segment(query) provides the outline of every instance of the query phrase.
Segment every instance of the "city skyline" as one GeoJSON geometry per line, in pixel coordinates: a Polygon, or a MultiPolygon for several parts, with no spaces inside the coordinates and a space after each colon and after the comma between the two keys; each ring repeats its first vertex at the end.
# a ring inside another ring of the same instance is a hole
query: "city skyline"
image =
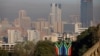
{"type": "Polygon", "coordinates": [[[99,55],[100,51],[99,53],[100,46],[98,43],[98,42],[100,43],[99,39],[100,37],[100,16],[99,16],[100,14],[99,9],[100,11],[99,0],[0,0],[0,55],[3,56],[5,55],[10,56],[49,56],[67,56],[89,56],[90,55],[94,56],[99,55]],[[96,46],[94,45],[95,43],[96,45],[96,46]],[[93,3],[91,2],[93,1],[93,3]],[[88,51],[89,49],[89,53],[88,51]],[[55,47],[57,48],[54,48],[55,47]],[[97,48],[94,48],[95,47],[97,48]],[[93,50],[90,50],[91,49],[93,50]]]}
{"type": "MultiPolygon", "coordinates": [[[[0,13],[0,18],[3,18],[1,19],[6,18],[7,18],[11,21],[15,19],[17,16],[18,18],[18,11],[24,9],[22,10],[26,10],[27,11],[27,15],[31,17],[32,19],[33,20],[39,18],[44,18],[48,19],[48,18],[50,11],[50,6],[48,6],[52,3],[56,3],[57,2],[62,4],[62,19],[64,20],[68,20],[71,18],[68,16],[73,15],[80,15],[80,1],[78,0],[73,1],[73,2],[70,0],[64,0],[60,1],[62,0],[56,0],[58,1],[54,0],[50,1],[52,0],[45,1],[47,0],[39,1],[35,1],[37,0],[32,1],[28,0],[30,1],[24,0],[25,1],[22,0],[18,1],[20,0],[17,1],[13,0],[13,1],[12,0],[6,1],[0,0],[0,8],[1,6],[0,13]],[[14,3],[12,3],[12,4],[11,6],[11,1],[14,3]],[[46,2],[43,2],[44,1],[46,2]]],[[[97,22],[99,20],[100,16],[99,17],[100,12],[99,11],[100,7],[98,1],[100,0],[95,0],[97,1],[93,1],[94,5],[93,4],[94,8],[94,16],[97,22]]]]}

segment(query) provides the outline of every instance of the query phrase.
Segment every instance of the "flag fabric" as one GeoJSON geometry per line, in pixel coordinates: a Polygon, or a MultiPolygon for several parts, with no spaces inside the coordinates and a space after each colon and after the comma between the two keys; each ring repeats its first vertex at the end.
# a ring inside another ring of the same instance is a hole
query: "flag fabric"
{"type": "Polygon", "coordinates": [[[56,49],[55,53],[56,51],[56,56],[71,56],[72,52],[71,54],[72,50],[72,46],[71,48],[72,44],[71,41],[68,43],[67,44],[64,40],[64,43],[63,41],[59,43],[57,41],[55,44],[55,51],[56,49]]]}

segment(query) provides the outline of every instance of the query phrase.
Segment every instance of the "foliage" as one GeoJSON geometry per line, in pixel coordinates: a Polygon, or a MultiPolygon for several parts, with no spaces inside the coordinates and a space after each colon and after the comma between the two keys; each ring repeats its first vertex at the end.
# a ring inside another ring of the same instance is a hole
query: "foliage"
{"type": "Polygon", "coordinates": [[[13,56],[32,56],[34,52],[34,46],[35,46],[33,42],[27,41],[28,42],[19,43],[15,45],[14,52],[13,56]]]}
{"type": "Polygon", "coordinates": [[[1,49],[0,50],[0,56],[8,56],[8,51],[1,49]]]}
{"type": "Polygon", "coordinates": [[[55,52],[54,45],[52,42],[48,41],[39,41],[35,47],[35,49],[34,56],[55,56],[55,52]]]}
{"type": "Polygon", "coordinates": [[[52,42],[48,41],[39,41],[35,46],[33,42],[28,42],[30,41],[16,44],[14,50],[15,48],[14,55],[12,56],[55,56],[54,44],[52,42]]]}
{"type": "Polygon", "coordinates": [[[98,27],[90,27],[79,35],[77,37],[77,41],[75,43],[74,41],[72,47],[73,45],[73,56],[75,55],[78,56],[82,56],[82,54],[83,54],[90,48],[98,41],[99,41],[99,36],[100,38],[99,34],[100,36],[100,28],[99,27],[100,25],[96,26],[98,27]]]}

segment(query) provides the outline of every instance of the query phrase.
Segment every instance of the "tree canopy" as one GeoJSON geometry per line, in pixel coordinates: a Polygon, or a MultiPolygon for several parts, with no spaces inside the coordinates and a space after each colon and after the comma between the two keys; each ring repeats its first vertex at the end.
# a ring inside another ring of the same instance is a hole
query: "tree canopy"
{"type": "Polygon", "coordinates": [[[95,26],[91,27],[90,27],[79,35],[77,37],[77,41],[75,43],[74,41],[72,45],[73,47],[73,56],[76,55],[77,56],[81,56],[90,48],[96,43],[97,43],[98,40],[99,42],[100,34],[100,23],[98,26],[94,27],[95,26]]]}
{"type": "Polygon", "coordinates": [[[54,44],[52,42],[48,41],[40,41],[36,44],[35,49],[34,56],[55,56],[55,51],[54,44]]]}
{"type": "Polygon", "coordinates": [[[35,46],[33,42],[27,41],[28,42],[19,43],[15,45],[14,51],[14,55],[12,56],[32,56],[34,52],[34,46],[35,46]]]}

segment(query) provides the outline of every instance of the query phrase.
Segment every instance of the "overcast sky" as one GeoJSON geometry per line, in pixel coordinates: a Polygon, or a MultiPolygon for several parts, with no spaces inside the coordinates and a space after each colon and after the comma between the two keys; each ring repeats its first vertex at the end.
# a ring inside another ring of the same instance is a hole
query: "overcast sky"
{"type": "MultiPolygon", "coordinates": [[[[5,17],[11,20],[13,20],[18,17],[18,11],[21,10],[26,10],[27,14],[33,19],[42,18],[40,17],[47,18],[48,18],[50,11],[50,3],[61,3],[62,5],[62,18],[65,19],[69,19],[69,16],[72,15],[79,15],[80,13],[80,0],[0,0],[0,16],[1,18],[5,18],[5,17]]],[[[99,7],[100,0],[95,0],[93,1],[94,7],[94,17],[98,19],[99,18],[100,20],[100,10],[99,12],[100,8],[100,5],[99,7]]]]}

